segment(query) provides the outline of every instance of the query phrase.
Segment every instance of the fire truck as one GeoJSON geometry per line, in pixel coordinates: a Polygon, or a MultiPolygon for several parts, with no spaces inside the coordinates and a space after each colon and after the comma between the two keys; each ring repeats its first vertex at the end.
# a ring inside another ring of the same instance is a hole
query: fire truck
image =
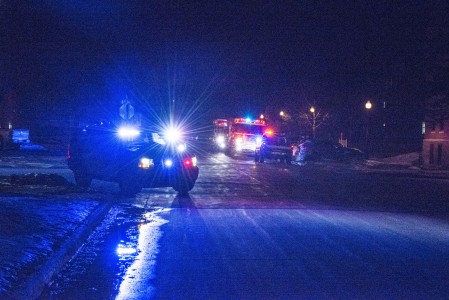
{"type": "Polygon", "coordinates": [[[227,119],[217,119],[213,121],[213,142],[214,146],[218,151],[222,151],[226,149],[229,128],[227,119]]]}
{"type": "Polygon", "coordinates": [[[236,118],[228,120],[229,129],[228,131],[226,153],[231,156],[244,155],[254,155],[256,148],[260,146],[262,142],[263,138],[262,137],[267,129],[267,125],[264,119],[258,119],[254,120],[242,118],[236,118]]]}

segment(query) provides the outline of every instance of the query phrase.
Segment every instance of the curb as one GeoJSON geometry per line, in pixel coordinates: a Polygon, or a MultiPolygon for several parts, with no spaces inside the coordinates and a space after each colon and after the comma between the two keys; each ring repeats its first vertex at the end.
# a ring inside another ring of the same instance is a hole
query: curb
{"type": "Polygon", "coordinates": [[[422,178],[435,179],[439,179],[448,180],[449,178],[449,173],[434,173],[426,171],[418,170],[401,170],[395,169],[397,170],[391,169],[382,169],[378,168],[380,169],[372,169],[358,170],[363,172],[366,174],[382,174],[399,176],[404,177],[422,178]]]}
{"type": "Polygon", "coordinates": [[[59,271],[69,259],[73,256],[94,227],[97,226],[102,217],[106,215],[112,205],[113,201],[109,201],[100,204],[86,219],[83,225],[80,226],[61,247],[58,251],[53,254],[46,262],[21,285],[17,289],[13,290],[9,296],[12,299],[34,299],[38,298],[47,284],[51,279],[53,275],[59,271]]]}

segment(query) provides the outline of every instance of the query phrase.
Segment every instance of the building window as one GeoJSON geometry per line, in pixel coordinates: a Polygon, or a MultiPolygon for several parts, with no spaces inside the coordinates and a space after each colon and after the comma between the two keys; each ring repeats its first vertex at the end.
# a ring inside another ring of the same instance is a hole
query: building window
{"type": "Polygon", "coordinates": [[[442,158],[443,150],[443,146],[442,144],[438,144],[437,155],[437,164],[440,165],[442,164],[442,158]]]}
{"type": "Polygon", "coordinates": [[[429,164],[432,164],[430,165],[434,164],[434,144],[430,144],[429,159],[429,164]]]}

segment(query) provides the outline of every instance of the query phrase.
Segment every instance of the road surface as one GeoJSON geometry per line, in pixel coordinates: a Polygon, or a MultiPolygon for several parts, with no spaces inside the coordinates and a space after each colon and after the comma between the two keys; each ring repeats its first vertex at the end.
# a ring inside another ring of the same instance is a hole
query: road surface
{"type": "Polygon", "coordinates": [[[250,159],[232,159],[217,152],[200,158],[200,177],[189,197],[180,197],[170,188],[146,189],[135,197],[123,198],[115,194],[116,185],[96,182],[94,189],[110,196],[113,206],[103,221],[92,233],[73,259],[54,277],[40,298],[155,299],[269,299],[278,298],[289,299],[330,298],[334,299],[363,298],[414,299],[419,298],[444,299],[449,297],[449,180],[422,178],[403,174],[399,175],[368,172],[344,165],[333,164],[297,166],[272,162],[257,164],[250,159]]]}

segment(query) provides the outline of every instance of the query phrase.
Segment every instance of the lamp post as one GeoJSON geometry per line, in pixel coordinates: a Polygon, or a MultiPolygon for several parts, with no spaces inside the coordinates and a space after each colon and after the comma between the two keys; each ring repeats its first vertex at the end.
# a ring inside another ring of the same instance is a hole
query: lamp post
{"type": "Polygon", "coordinates": [[[316,117],[315,108],[313,106],[310,109],[311,114],[312,112],[312,135],[315,140],[316,124],[316,117]]]}
{"type": "Polygon", "coordinates": [[[370,146],[369,139],[369,134],[370,116],[370,111],[372,108],[372,103],[368,100],[365,104],[365,108],[367,112],[367,116],[366,133],[366,137],[365,135],[366,142],[365,140],[366,146],[366,159],[370,158],[369,157],[370,146]]]}

